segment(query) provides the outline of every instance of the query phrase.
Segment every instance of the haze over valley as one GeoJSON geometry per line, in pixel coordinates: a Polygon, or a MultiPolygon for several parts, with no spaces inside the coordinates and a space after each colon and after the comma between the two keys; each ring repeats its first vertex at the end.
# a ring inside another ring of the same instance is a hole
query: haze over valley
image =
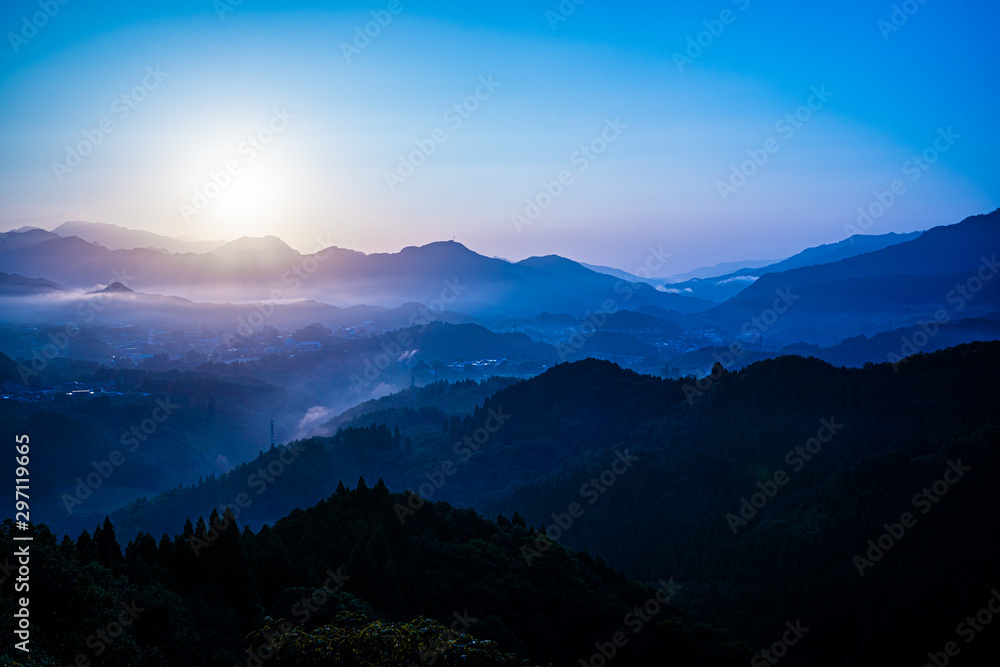
{"type": "Polygon", "coordinates": [[[998,7],[973,1],[815,4],[722,0],[719,5],[563,2],[448,3],[435,0],[126,3],[35,0],[0,7],[7,49],[0,61],[0,432],[0,476],[9,501],[0,520],[0,664],[23,667],[841,667],[869,666],[980,667],[1000,656],[1000,383],[1000,230],[995,29],[998,7]]]}

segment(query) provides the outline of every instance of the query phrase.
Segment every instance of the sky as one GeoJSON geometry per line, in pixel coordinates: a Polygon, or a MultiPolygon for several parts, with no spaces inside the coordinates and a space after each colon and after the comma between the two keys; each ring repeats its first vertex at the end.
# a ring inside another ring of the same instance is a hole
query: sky
{"type": "Polygon", "coordinates": [[[677,4],[594,0],[476,3],[394,0],[328,3],[207,0],[160,3],[10,0],[0,11],[0,231],[30,225],[50,229],[67,220],[92,220],[196,240],[275,234],[303,252],[317,251],[320,237],[362,252],[383,252],[453,238],[481,254],[510,258],[555,254],[632,271],[646,265],[665,276],[724,261],[779,258],[856,233],[908,232],[997,209],[1000,192],[996,119],[1000,54],[993,42],[1000,6],[976,1],[794,3],[735,0],[677,4]]]}

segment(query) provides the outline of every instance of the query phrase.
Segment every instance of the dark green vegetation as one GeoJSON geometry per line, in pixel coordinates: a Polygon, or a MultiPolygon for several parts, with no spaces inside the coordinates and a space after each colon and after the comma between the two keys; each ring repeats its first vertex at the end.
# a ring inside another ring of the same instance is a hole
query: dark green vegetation
{"type": "MultiPolygon", "coordinates": [[[[520,552],[535,539],[519,517],[495,523],[440,502],[426,507],[403,526],[393,507],[408,498],[391,494],[381,482],[370,488],[361,480],[352,492],[343,487],[311,509],[298,511],[255,534],[226,515],[186,524],[180,536],[157,538],[142,532],[121,553],[110,521],[78,538],[59,541],[42,525],[32,544],[31,615],[33,626],[31,663],[9,650],[2,664],[69,665],[84,655],[82,664],[128,666],[261,664],[255,659],[276,650],[273,665],[520,665],[526,658],[537,664],[574,665],[619,631],[627,632],[629,642],[617,651],[616,665],[735,665],[745,663],[750,651],[724,633],[689,621],[673,604],[658,604],[641,621],[634,608],[650,609],[657,590],[631,581],[599,560],[553,546],[542,561],[529,568],[520,552]]],[[[14,576],[5,577],[0,607],[8,637],[14,609],[14,576]]],[[[0,548],[4,554],[14,553],[10,520],[0,530],[0,548]]]]}
{"type": "MultiPolygon", "coordinates": [[[[729,628],[756,647],[767,647],[780,636],[784,621],[800,619],[812,630],[793,653],[797,664],[907,664],[957,638],[955,626],[982,607],[1000,581],[1000,538],[994,528],[1000,505],[995,483],[1000,471],[1000,394],[995,379],[1000,363],[1000,344],[975,344],[909,359],[896,374],[888,363],[860,369],[837,369],[815,360],[788,357],[756,364],[737,374],[727,374],[689,404],[674,405],[647,421],[636,421],[626,438],[641,462],[562,537],[563,543],[588,549],[640,579],[669,574],[685,583],[680,602],[697,617],[729,628]],[[869,540],[876,541],[908,511],[916,521],[900,538],[889,537],[869,556],[869,540]],[[809,439],[830,436],[823,422],[837,425],[835,435],[824,443],[809,439]],[[972,468],[958,478],[948,461],[972,468]],[[763,507],[741,509],[754,496],[763,507]],[[873,560],[871,565],[853,560],[856,555],[873,560]]],[[[601,468],[581,462],[519,489],[482,510],[520,511],[530,522],[550,521],[601,468]]],[[[962,652],[985,656],[997,650],[997,635],[984,635],[962,652]]]]}
{"type": "MultiPolygon", "coordinates": [[[[25,401],[0,400],[0,426],[4,433],[30,433],[37,455],[32,472],[33,507],[55,530],[76,533],[98,521],[124,502],[193,480],[210,477],[232,466],[229,462],[247,460],[267,448],[268,416],[290,411],[297,398],[294,393],[250,377],[218,378],[202,373],[91,368],[89,363],[67,361],[60,373],[83,382],[78,386],[110,388],[92,396],[66,396],[67,388],[51,392],[47,400],[25,401]],[[109,463],[114,451],[121,455],[120,465],[109,463]]],[[[0,469],[7,479],[13,478],[13,459],[0,460],[0,469]]],[[[58,374],[51,369],[47,377],[58,374]]]]}
{"type": "MultiPolygon", "coordinates": [[[[433,407],[439,415],[465,415],[493,393],[517,380],[513,378],[493,378],[482,381],[437,382],[364,404],[324,426],[324,417],[302,425],[302,417],[319,398],[265,381],[262,369],[245,365],[203,364],[196,370],[108,369],[89,362],[57,357],[38,376],[42,387],[62,387],[28,401],[0,400],[0,428],[7,433],[30,433],[38,455],[32,470],[33,507],[54,531],[76,535],[125,503],[203,480],[211,480],[237,463],[253,459],[269,447],[269,419],[275,418],[277,441],[288,441],[301,431],[313,428],[334,432],[341,422],[350,421],[359,409],[366,413],[400,407],[433,407]],[[74,386],[96,389],[95,395],[65,395],[74,386]],[[109,463],[115,452],[122,456],[118,464],[109,463]]],[[[0,353],[0,383],[20,381],[17,362],[0,353]]],[[[344,371],[317,363],[327,358],[320,354],[303,360],[301,367],[312,365],[317,377],[344,371]]],[[[323,496],[314,495],[268,516],[272,521],[296,507],[310,505],[323,496]]],[[[0,470],[7,479],[13,477],[13,459],[1,459],[0,470]]],[[[164,517],[163,530],[173,530],[177,517],[164,517]]],[[[343,391],[351,391],[345,379],[343,391]]]]}
{"type": "MultiPolygon", "coordinates": [[[[1000,395],[995,379],[1000,365],[1000,343],[978,343],[911,358],[901,365],[876,364],[857,369],[836,368],[818,360],[790,356],[762,362],[697,387],[689,380],[659,380],[593,360],[559,366],[540,376],[502,389],[466,418],[447,418],[433,408],[386,408],[358,418],[335,436],[297,443],[301,456],[257,496],[248,480],[284,452],[280,448],[225,476],[134,505],[114,517],[123,532],[164,525],[171,517],[203,514],[247,491],[253,502],[239,517],[255,526],[330,494],[337,479],[384,478],[392,489],[415,488],[429,498],[473,507],[489,516],[518,513],[535,526],[547,524],[563,545],[585,549],[643,582],[672,578],[684,585],[676,601],[700,621],[725,627],[756,648],[765,648],[781,637],[785,622],[800,620],[811,629],[785,660],[786,664],[914,663],[956,637],[958,624],[982,607],[1000,581],[1000,537],[992,527],[1000,508],[995,480],[999,477],[1000,395]],[[467,461],[464,446],[493,415],[510,415],[467,461]],[[869,546],[906,514],[914,518],[901,537],[883,537],[883,555],[869,546]],[[624,450],[637,459],[627,469],[602,477],[624,450]],[[585,511],[563,529],[574,501],[585,511]],[[970,468],[957,478],[949,462],[970,468]]],[[[997,649],[996,638],[985,630],[961,650],[967,657],[997,649]]],[[[536,540],[532,571],[550,558],[544,540],[536,540]]],[[[429,509],[400,514],[407,528],[429,509]]]]}

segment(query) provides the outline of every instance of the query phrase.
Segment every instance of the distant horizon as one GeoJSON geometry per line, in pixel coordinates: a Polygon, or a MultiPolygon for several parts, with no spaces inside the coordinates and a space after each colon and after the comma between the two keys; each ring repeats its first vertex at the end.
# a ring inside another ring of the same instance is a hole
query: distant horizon
{"type": "Polygon", "coordinates": [[[1000,3],[844,0],[836,4],[723,0],[713,3],[563,0],[457,3],[444,0],[174,0],[168,3],[26,0],[0,5],[0,327],[0,414],[17,452],[5,462],[12,500],[0,538],[21,568],[0,562],[0,586],[27,591],[10,605],[14,639],[0,649],[0,666],[31,650],[34,665],[78,665],[98,655],[125,665],[487,664],[499,667],[691,664],[707,667],[818,665],[995,662],[1000,540],[989,519],[1000,512],[996,372],[1000,370],[1000,134],[997,127],[1000,3]]]}
{"type": "MultiPolygon", "coordinates": [[[[651,272],[649,278],[668,278],[704,269],[710,269],[731,264],[778,262],[810,248],[843,242],[852,236],[881,236],[887,234],[904,234],[923,232],[934,227],[956,224],[969,217],[988,214],[991,210],[981,213],[972,213],[959,219],[905,232],[868,232],[860,229],[856,234],[849,234],[837,240],[818,243],[800,248],[789,254],[778,257],[741,257],[737,259],[721,259],[684,268],[671,273],[651,272]]],[[[226,239],[201,239],[163,234],[146,229],[92,220],[67,220],[47,227],[39,225],[24,225],[9,229],[0,225],[0,233],[14,232],[28,228],[39,229],[51,233],[64,224],[80,223],[107,225],[134,232],[146,232],[184,243],[196,243],[201,244],[216,243],[222,246],[244,239],[276,238],[293,250],[303,255],[313,254],[318,251],[315,245],[307,250],[304,246],[297,246],[278,233],[269,233],[261,235],[244,235],[226,239]]],[[[605,261],[587,261],[559,252],[527,255],[516,259],[488,253],[475,248],[457,238],[439,238],[425,241],[421,243],[405,245],[390,250],[365,250],[335,243],[329,246],[361,253],[365,255],[396,254],[410,247],[422,247],[436,243],[455,242],[480,256],[515,263],[534,257],[557,256],[585,265],[603,267],[636,275],[636,269],[627,269],[605,261]]]]}
{"type": "Polygon", "coordinates": [[[914,4],[911,16],[882,5],[851,0],[836,7],[726,0],[715,6],[655,6],[629,0],[616,5],[524,2],[466,6],[438,1],[373,3],[348,0],[332,9],[314,1],[227,3],[182,1],[165,5],[111,3],[112,11],[90,11],[87,4],[57,4],[52,16],[13,2],[0,8],[9,48],[0,52],[0,122],[9,130],[0,140],[0,227],[51,227],[64,220],[87,219],[206,240],[277,234],[293,247],[308,248],[318,234],[333,232],[340,245],[373,254],[452,236],[489,256],[520,257],[554,254],[629,271],[645,264],[652,246],[671,256],[660,273],[676,274],[714,263],[791,255],[804,248],[841,241],[852,226],[871,234],[916,232],[1000,205],[1000,174],[993,164],[1000,145],[992,110],[1000,106],[1000,91],[988,84],[1000,66],[992,35],[1000,7],[980,3],[914,4]]]}

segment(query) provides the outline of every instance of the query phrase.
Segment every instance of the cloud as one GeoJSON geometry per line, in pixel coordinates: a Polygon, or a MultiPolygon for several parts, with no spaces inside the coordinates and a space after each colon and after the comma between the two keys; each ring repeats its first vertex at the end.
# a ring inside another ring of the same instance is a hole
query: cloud
{"type": "Polygon", "coordinates": [[[317,405],[308,409],[298,425],[298,433],[296,437],[304,437],[311,431],[324,422],[335,416],[331,410],[324,406],[317,405]]]}
{"type": "Polygon", "coordinates": [[[223,473],[227,472],[234,467],[225,455],[219,454],[215,461],[215,465],[217,469],[223,473]]]}

